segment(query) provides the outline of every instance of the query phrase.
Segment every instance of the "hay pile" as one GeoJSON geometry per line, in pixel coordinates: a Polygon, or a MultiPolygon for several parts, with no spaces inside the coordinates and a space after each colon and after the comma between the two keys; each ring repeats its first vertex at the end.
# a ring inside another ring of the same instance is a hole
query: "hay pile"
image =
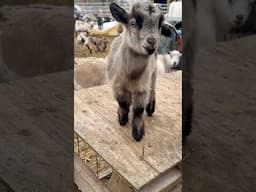
{"type": "Polygon", "coordinates": [[[75,134],[74,139],[74,151],[84,162],[89,168],[96,176],[96,177],[102,173],[110,169],[111,168],[107,163],[107,162],[98,156],[94,150],[79,137],[75,134]]]}

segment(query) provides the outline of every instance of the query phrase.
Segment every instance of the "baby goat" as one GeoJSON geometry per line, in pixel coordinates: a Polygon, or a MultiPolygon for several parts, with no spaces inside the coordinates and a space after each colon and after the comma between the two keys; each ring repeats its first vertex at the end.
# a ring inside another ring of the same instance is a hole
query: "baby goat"
{"type": "Polygon", "coordinates": [[[133,104],[132,108],[133,112],[132,123],[132,133],[133,137],[136,141],[140,141],[144,135],[144,124],[143,115],[145,107],[148,116],[152,116],[155,110],[155,94],[156,70],[156,51],[159,45],[159,38],[164,17],[159,8],[149,3],[137,3],[133,5],[130,13],[127,13],[125,10],[115,3],[110,3],[110,10],[113,17],[119,22],[123,24],[125,29],[123,33],[113,41],[107,60],[107,76],[112,84],[115,99],[116,99],[119,105],[118,113],[118,117],[120,125],[123,126],[128,122],[128,116],[129,110],[133,98],[133,104]]]}
{"type": "Polygon", "coordinates": [[[77,40],[78,44],[83,45],[90,51],[90,54],[92,54],[92,50],[90,46],[91,36],[90,38],[89,33],[87,30],[86,32],[82,32],[77,36],[77,40]]]}

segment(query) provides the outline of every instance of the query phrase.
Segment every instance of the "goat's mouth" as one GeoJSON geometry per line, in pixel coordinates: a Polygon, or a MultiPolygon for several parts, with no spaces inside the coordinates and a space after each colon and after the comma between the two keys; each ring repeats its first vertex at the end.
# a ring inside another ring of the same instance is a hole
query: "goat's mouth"
{"type": "Polygon", "coordinates": [[[152,55],[156,50],[156,48],[143,47],[146,51],[148,54],[148,55],[152,55]]]}

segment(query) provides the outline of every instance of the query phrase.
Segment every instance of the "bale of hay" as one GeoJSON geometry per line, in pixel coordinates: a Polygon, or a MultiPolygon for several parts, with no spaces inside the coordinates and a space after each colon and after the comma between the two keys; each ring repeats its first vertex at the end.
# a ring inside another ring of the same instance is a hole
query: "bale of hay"
{"type": "Polygon", "coordinates": [[[105,71],[106,63],[103,59],[93,58],[85,58],[81,59],[76,58],[75,61],[78,64],[76,65],[75,66],[74,71],[75,85],[76,89],[93,87],[102,85],[106,83],[105,71]]]}

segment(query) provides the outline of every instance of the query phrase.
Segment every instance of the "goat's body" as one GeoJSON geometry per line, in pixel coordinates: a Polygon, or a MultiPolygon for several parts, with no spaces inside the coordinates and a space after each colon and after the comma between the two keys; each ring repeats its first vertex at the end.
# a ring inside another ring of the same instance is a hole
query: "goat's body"
{"type": "Polygon", "coordinates": [[[94,45],[95,46],[97,51],[104,52],[106,50],[107,46],[108,42],[109,43],[107,39],[103,38],[95,37],[91,37],[90,39],[90,43],[94,45]]]}
{"type": "Polygon", "coordinates": [[[81,44],[87,48],[90,52],[92,55],[92,50],[90,46],[91,38],[92,37],[89,37],[86,33],[88,32],[84,33],[86,32],[82,32],[77,36],[76,40],[77,39],[78,44],[81,44]]]}
{"type": "Polygon", "coordinates": [[[124,25],[125,29],[123,33],[113,41],[110,50],[107,60],[107,79],[111,82],[115,99],[116,99],[119,105],[118,112],[118,119],[121,126],[125,125],[128,121],[130,106],[132,104],[133,115],[132,118],[132,133],[133,137],[136,141],[140,141],[144,135],[144,124],[143,115],[145,108],[149,117],[155,112],[155,97],[156,67],[156,54],[159,44],[159,38],[164,17],[159,8],[149,3],[137,3],[133,5],[130,13],[128,13],[122,8],[115,3],[110,3],[110,11],[115,19],[124,25]]]}
{"type": "Polygon", "coordinates": [[[114,92],[119,89],[126,89],[131,92],[147,92],[150,90],[151,78],[153,74],[156,70],[156,58],[154,54],[149,57],[139,56],[134,53],[127,48],[122,39],[125,34],[124,32],[117,38],[113,41],[108,59],[107,66],[107,74],[108,78],[112,83],[114,92]]]}
{"type": "Polygon", "coordinates": [[[107,59],[107,79],[111,82],[115,99],[118,101],[120,107],[118,111],[120,125],[124,125],[128,120],[128,116],[129,108],[132,102],[133,97],[133,110],[134,114],[133,121],[133,137],[138,141],[143,137],[144,133],[144,123],[141,117],[145,108],[149,116],[151,116],[155,109],[155,87],[157,66],[156,65],[156,56],[155,54],[148,56],[135,54],[132,50],[128,48],[125,42],[126,30],[118,37],[113,41],[110,50],[109,55],[107,59]]]}
{"type": "Polygon", "coordinates": [[[77,20],[75,23],[75,32],[81,32],[90,31],[90,29],[92,29],[94,24],[85,22],[83,21],[77,20]]]}

